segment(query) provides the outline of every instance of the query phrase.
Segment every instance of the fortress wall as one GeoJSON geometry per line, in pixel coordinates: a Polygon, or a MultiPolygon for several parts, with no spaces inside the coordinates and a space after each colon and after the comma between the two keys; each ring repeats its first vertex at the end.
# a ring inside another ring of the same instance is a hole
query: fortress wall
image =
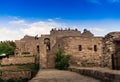
{"type": "Polygon", "coordinates": [[[22,64],[35,63],[35,57],[11,57],[9,58],[3,58],[1,62],[1,65],[7,65],[14,64],[12,65],[18,64],[22,64]]]}
{"type": "MultiPolygon", "coordinates": [[[[120,42],[120,32],[110,32],[112,33],[108,33],[104,38],[104,40],[103,44],[104,42],[103,49],[104,47],[103,51],[104,49],[103,54],[103,60],[102,61],[103,67],[107,67],[112,68],[112,60],[114,60],[114,63],[116,61],[118,57],[117,57],[115,53],[116,53],[117,49],[117,45],[119,47],[120,45],[115,43],[115,41],[116,41],[120,42]],[[114,59],[113,57],[112,59],[112,55],[116,58],[114,59]]],[[[120,48],[118,48],[118,49],[119,49],[120,48]]]]}
{"type": "Polygon", "coordinates": [[[102,38],[100,37],[88,37],[90,38],[86,37],[88,38],[84,37],[67,37],[69,38],[64,38],[63,40],[64,42],[63,46],[64,44],[64,50],[66,54],[70,54],[72,55],[72,59],[71,63],[72,65],[85,66],[85,67],[90,66],[101,66],[102,49],[102,38]],[[96,45],[97,51],[94,51],[94,45],[96,45]],[[79,45],[81,45],[81,50],[79,50],[79,45]]]}
{"type": "Polygon", "coordinates": [[[20,80],[26,78],[30,79],[32,76],[32,75],[31,71],[26,71],[22,70],[20,71],[3,71],[2,74],[2,79],[7,80],[11,79],[20,80]]]}
{"type": "Polygon", "coordinates": [[[71,30],[73,29],[66,30],[68,29],[64,30],[59,30],[61,29],[57,30],[51,30],[50,32],[51,46],[52,47],[56,44],[59,39],[66,36],[81,36],[81,32],[77,30],[71,30]]]}
{"type": "Polygon", "coordinates": [[[114,39],[117,38],[119,39],[120,37],[120,32],[113,32],[108,34],[104,37],[94,37],[94,35],[89,31],[85,29],[83,33],[79,32],[81,31],[68,29],[66,30],[57,30],[53,29],[55,30],[51,30],[50,35],[42,35],[37,39],[34,38],[36,37],[26,36],[23,39],[19,40],[16,41],[16,45],[17,47],[15,51],[16,52],[21,55],[20,53],[25,51],[26,52],[30,52],[31,55],[38,55],[40,57],[39,60],[42,67],[43,65],[43,68],[46,68],[47,66],[48,65],[53,67],[54,65],[54,61],[52,61],[54,58],[54,54],[59,47],[61,47],[63,48],[65,53],[67,54],[71,54],[72,56],[72,58],[71,65],[84,66],[101,66],[101,65],[105,67],[112,67],[112,60],[111,55],[115,53],[115,48],[116,48],[114,43],[114,39]],[[48,47],[47,46],[44,42],[44,41],[47,37],[50,41],[50,49],[48,52],[47,49],[48,47]],[[37,46],[39,46],[40,50],[39,54],[37,51],[37,46]],[[95,45],[96,47],[96,52],[95,49],[95,45]],[[80,47],[81,45],[81,49],[80,51],[80,47]]]}

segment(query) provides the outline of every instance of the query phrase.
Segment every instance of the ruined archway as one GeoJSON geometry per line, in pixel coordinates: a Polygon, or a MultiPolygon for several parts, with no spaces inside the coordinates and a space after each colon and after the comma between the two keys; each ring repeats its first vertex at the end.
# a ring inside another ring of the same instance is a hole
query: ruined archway
{"type": "Polygon", "coordinates": [[[44,40],[44,44],[46,44],[46,51],[50,51],[50,39],[49,38],[45,38],[44,40]]]}

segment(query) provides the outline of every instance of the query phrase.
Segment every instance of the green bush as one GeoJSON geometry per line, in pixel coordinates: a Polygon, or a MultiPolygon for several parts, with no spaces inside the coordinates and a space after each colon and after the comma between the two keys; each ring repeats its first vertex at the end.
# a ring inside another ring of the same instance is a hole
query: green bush
{"type": "Polygon", "coordinates": [[[30,54],[30,52],[22,52],[22,54],[30,54]]]}
{"type": "Polygon", "coordinates": [[[55,68],[56,68],[61,70],[66,69],[69,67],[69,62],[71,55],[68,55],[67,53],[67,55],[63,53],[63,51],[64,50],[60,49],[56,52],[55,57],[55,63],[56,61],[55,68]]]}

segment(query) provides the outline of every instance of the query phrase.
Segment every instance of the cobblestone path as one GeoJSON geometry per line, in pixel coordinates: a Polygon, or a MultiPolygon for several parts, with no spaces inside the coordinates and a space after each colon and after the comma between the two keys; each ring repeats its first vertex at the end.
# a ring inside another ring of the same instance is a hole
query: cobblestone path
{"type": "Polygon", "coordinates": [[[100,81],[90,77],[83,76],[79,74],[72,72],[68,71],[54,70],[48,69],[46,70],[40,70],[36,76],[31,80],[28,82],[100,82],[100,81]]]}

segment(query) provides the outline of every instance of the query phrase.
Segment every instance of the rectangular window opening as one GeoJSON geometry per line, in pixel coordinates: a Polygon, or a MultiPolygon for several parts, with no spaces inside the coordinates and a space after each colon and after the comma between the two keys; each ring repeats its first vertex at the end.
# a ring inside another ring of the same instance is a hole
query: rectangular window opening
{"type": "Polygon", "coordinates": [[[79,45],[78,48],[79,51],[82,51],[82,45],[79,45]]]}
{"type": "Polygon", "coordinates": [[[97,49],[97,45],[94,45],[94,50],[96,53],[97,49]]]}

